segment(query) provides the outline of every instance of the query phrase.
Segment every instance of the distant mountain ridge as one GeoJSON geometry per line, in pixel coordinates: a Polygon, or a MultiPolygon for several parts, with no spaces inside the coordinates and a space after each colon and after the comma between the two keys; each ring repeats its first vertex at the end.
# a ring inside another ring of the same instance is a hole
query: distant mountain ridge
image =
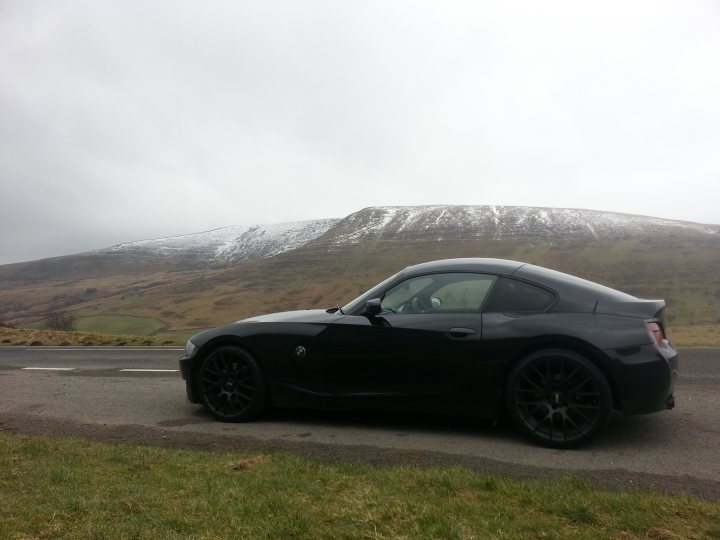
{"type": "Polygon", "coordinates": [[[595,210],[490,205],[474,206],[446,205],[423,206],[382,206],[365,208],[342,219],[323,219],[259,225],[248,227],[233,226],[188,235],[130,242],[92,252],[94,254],[122,254],[159,257],[199,264],[227,264],[264,259],[301,247],[314,241],[318,241],[330,247],[354,244],[368,239],[407,240],[469,239],[481,237],[498,239],[513,238],[591,237],[595,238],[682,231],[704,234],[720,234],[720,226],[595,210]]]}
{"type": "Polygon", "coordinates": [[[720,226],[602,211],[575,209],[508,206],[440,206],[402,206],[378,207],[366,208],[343,219],[330,231],[334,244],[356,243],[369,238],[386,238],[447,239],[474,238],[481,237],[499,239],[507,238],[590,237],[594,238],[677,231],[691,231],[703,234],[720,234],[720,226]]]}
{"type": "Polygon", "coordinates": [[[25,281],[59,277],[66,272],[79,273],[86,277],[99,269],[107,270],[117,267],[116,273],[142,272],[144,267],[155,269],[178,270],[224,267],[251,261],[260,261],[304,247],[333,252],[365,242],[385,242],[396,245],[421,242],[493,240],[526,240],[535,241],[616,239],[637,236],[688,235],[715,238],[720,234],[720,226],[595,210],[487,205],[430,205],[426,206],[382,206],[365,208],[340,219],[334,218],[245,226],[234,226],[186,235],[128,242],[107,248],[78,254],[0,266],[0,279],[25,281]]]}

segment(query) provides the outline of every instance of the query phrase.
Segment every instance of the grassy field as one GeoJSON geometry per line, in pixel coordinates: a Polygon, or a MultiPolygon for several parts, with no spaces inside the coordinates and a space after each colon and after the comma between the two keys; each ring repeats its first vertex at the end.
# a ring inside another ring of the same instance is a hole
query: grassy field
{"type": "Polygon", "coordinates": [[[12,435],[0,432],[0,538],[70,538],[74,539],[131,538],[408,538],[521,539],[536,538],[601,539],[669,539],[720,538],[720,504],[687,497],[676,497],[644,492],[613,492],[596,488],[577,478],[523,482],[475,473],[464,469],[431,469],[320,464],[292,456],[209,453],[12,435]]]}
{"type": "Polygon", "coordinates": [[[82,317],[77,320],[76,325],[77,330],[83,332],[114,334],[135,335],[152,335],[167,327],[165,323],[157,318],[120,315],[97,315],[95,316],[82,317]]]}

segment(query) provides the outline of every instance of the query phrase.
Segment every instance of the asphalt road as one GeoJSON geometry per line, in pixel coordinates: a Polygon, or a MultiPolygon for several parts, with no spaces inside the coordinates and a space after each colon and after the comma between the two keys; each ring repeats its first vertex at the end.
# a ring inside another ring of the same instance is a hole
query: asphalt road
{"type": "Polygon", "coordinates": [[[475,470],[524,477],[550,476],[573,473],[614,488],[638,487],[689,493],[720,501],[720,349],[681,349],[681,371],[676,389],[676,409],[636,418],[614,415],[606,431],[593,443],[579,450],[565,451],[540,448],[520,437],[512,426],[460,418],[274,410],[258,421],[246,424],[229,424],[214,421],[201,407],[185,401],[184,384],[177,370],[178,348],[102,348],[0,347],[0,429],[23,433],[78,436],[137,443],[226,450],[290,451],[321,460],[420,465],[462,465],[475,470]]]}

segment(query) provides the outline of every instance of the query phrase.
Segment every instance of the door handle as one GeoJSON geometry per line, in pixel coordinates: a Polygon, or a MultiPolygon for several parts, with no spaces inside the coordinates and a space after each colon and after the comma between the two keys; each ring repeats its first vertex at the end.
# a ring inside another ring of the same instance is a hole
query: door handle
{"type": "Polygon", "coordinates": [[[453,339],[462,339],[467,338],[476,334],[476,332],[474,329],[466,328],[451,328],[449,331],[449,337],[453,339]]]}

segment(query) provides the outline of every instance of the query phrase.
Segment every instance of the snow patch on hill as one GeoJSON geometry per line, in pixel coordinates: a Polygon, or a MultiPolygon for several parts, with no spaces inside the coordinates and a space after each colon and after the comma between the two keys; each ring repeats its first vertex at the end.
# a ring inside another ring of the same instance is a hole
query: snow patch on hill
{"type": "Polygon", "coordinates": [[[246,231],[248,227],[237,227],[233,226],[193,234],[128,242],[111,247],[106,251],[147,252],[153,252],[163,255],[170,255],[174,253],[199,251],[213,253],[221,246],[239,236],[246,231]]]}
{"type": "Polygon", "coordinates": [[[227,263],[231,262],[263,259],[299,247],[323,234],[340,220],[336,219],[322,219],[296,222],[255,225],[250,227],[240,226],[232,226],[194,234],[124,243],[102,251],[132,253],[142,255],[159,256],[201,262],[227,263]]]}
{"type": "Polygon", "coordinates": [[[333,240],[334,245],[353,244],[371,237],[390,237],[396,235],[423,237],[433,236],[437,239],[452,237],[491,237],[495,238],[524,237],[577,236],[584,235],[597,238],[606,236],[688,229],[703,233],[720,234],[720,227],[658,218],[592,210],[507,206],[443,206],[437,205],[412,207],[370,207],[350,215],[337,224],[333,240]]]}
{"type": "Polygon", "coordinates": [[[339,221],[338,219],[317,220],[263,225],[257,225],[248,229],[240,235],[226,242],[216,250],[215,259],[220,262],[253,260],[260,258],[267,258],[275,255],[301,246],[315,239],[323,234],[339,221]]]}

